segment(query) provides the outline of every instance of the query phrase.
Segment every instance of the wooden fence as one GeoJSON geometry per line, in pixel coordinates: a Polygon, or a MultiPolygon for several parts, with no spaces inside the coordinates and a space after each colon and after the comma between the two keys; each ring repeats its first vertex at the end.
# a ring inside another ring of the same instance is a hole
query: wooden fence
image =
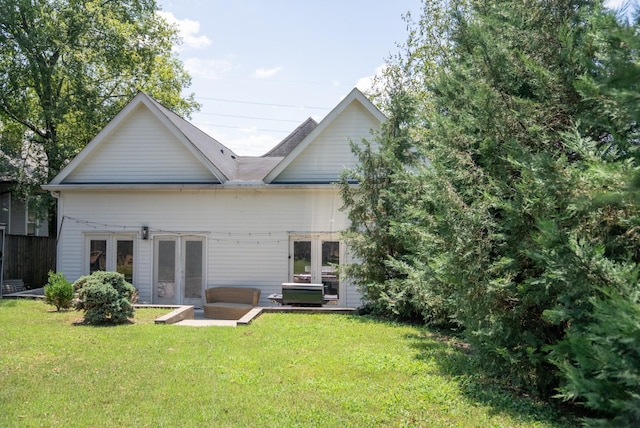
{"type": "Polygon", "coordinates": [[[37,288],[42,287],[48,282],[48,272],[56,269],[56,237],[45,237],[14,235],[6,235],[3,262],[3,273],[4,279],[22,279],[27,288],[37,288]]]}

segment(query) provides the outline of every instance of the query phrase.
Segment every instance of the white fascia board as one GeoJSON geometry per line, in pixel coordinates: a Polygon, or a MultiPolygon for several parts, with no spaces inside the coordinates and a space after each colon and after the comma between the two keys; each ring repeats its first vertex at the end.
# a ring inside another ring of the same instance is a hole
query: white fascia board
{"type": "Polygon", "coordinates": [[[161,112],[158,108],[148,97],[145,93],[145,98],[143,102],[159,121],[160,120],[165,127],[172,132],[175,137],[184,144],[187,149],[202,162],[205,167],[211,172],[220,183],[226,182],[229,178],[218,169],[209,158],[202,153],[176,126],[166,115],[161,112]]]}

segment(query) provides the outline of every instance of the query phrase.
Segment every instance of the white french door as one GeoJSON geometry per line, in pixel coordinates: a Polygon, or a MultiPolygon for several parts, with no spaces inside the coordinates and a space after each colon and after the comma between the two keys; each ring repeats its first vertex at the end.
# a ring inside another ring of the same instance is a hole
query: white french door
{"type": "Polygon", "coordinates": [[[186,304],[201,307],[206,277],[205,271],[205,238],[196,236],[160,236],[154,238],[154,279],[153,302],[160,304],[186,304]]]}
{"type": "Polygon", "coordinates": [[[127,282],[136,285],[135,269],[134,262],[136,236],[132,235],[116,233],[109,234],[88,234],[85,236],[86,244],[84,267],[84,274],[90,274],[96,271],[115,271],[123,274],[127,282]]]}
{"type": "Polygon", "coordinates": [[[343,292],[338,272],[338,268],[343,261],[344,249],[336,234],[298,234],[290,236],[290,281],[296,283],[312,283],[324,285],[324,294],[335,296],[339,299],[343,292]]]}

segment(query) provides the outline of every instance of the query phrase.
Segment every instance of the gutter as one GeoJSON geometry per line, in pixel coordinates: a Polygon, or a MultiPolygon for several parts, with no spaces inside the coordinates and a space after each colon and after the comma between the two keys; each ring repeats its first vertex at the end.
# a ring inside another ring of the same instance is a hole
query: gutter
{"type": "Polygon", "coordinates": [[[54,184],[42,185],[41,188],[47,191],[54,192],[58,192],[70,190],[85,191],[89,190],[106,191],[131,191],[135,190],[154,191],[172,191],[227,190],[254,189],[335,189],[337,183],[296,183],[266,184],[260,181],[231,181],[224,184],[171,184],[167,183],[149,184],[122,183],[76,184],[54,184]]]}

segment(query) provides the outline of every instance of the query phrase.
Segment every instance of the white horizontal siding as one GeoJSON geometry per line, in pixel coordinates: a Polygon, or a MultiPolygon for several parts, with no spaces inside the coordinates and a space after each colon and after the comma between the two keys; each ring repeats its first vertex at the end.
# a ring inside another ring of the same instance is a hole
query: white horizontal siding
{"type": "Polygon", "coordinates": [[[189,183],[218,183],[215,177],[195,155],[169,131],[163,123],[149,111],[146,106],[140,105],[131,113],[121,125],[102,141],[86,159],[65,179],[65,183],[151,183],[166,182],[189,183]]]}
{"type": "MultiPolygon", "coordinates": [[[[345,307],[360,307],[363,303],[362,296],[357,287],[351,280],[345,280],[346,295],[346,299],[344,303],[345,307]]],[[[346,263],[349,264],[356,262],[351,252],[349,247],[347,245],[346,252],[346,263]]]]}
{"type": "Polygon", "coordinates": [[[137,239],[137,251],[134,257],[134,278],[136,287],[139,292],[139,302],[151,302],[152,300],[153,263],[152,258],[152,240],[147,240],[137,239]]]}
{"type": "MultiPolygon", "coordinates": [[[[290,232],[339,232],[347,227],[348,221],[344,213],[339,210],[342,204],[337,189],[279,189],[271,187],[263,189],[211,190],[171,192],[155,191],[146,192],[140,191],[64,191],[61,197],[63,225],[60,235],[58,267],[72,282],[83,274],[83,257],[84,233],[99,233],[139,232],[142,226],[149,226],[151,239],[144,241],[139,238],[136,243],[135,268],[135,281],[142,301],[151,301],[153,273],[153,240],[163,235],[175,233],[192,233],[205,235],[207,244],[207,286],[235,285],[256,286],[262,290],[261,305],[269,305],[268,294],[280,291],[281,283],[288,281],[289,249],[288,241],[290,232]]],[[[346,302],[352,305],[359,300],[351,286],[348,290],[346,302]]]]}
{"type": "Polygon", "coordinates": [[[358,163],[348,143],[349,140],[359,144],[363,138],[371,140],[371,130],[380,128],[378,122],[360,103],[352,103],[301,153],[274,179],[272,183],[334,182],[338,180],[342,171],[346,168],[352,168],[358,163]]]}

